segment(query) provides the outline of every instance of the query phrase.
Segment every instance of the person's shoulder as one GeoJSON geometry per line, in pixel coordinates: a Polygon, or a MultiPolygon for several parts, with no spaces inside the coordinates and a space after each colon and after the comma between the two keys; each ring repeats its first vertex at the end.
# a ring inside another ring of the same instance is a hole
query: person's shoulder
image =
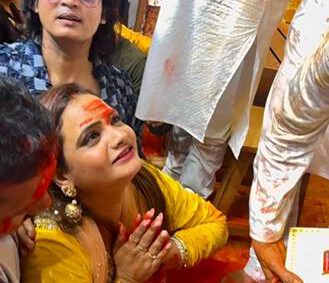
{"type": "Polygon", "coordinates": [[[17,41],[19,42],[9,43],[4,43],[0,44],[0,53],[13,54],[11,53],[17,54],[27,49],[31,44],[30,42],[22,41],[17,41]]]}
{"type": "Polygon", "coordinates": [[[64,244],[65,246],[69,245],[69,246],[78,244],[77,241],[76,237],[62,230],[59,225],[55,220],[50,217],[44,216],[37,216],[34,221],[36,228],[37,235],[36,238],[37,241],[48,241],[60,243],[62,245],[64,244]]]}
{"type": "Polygon", "coordinates": [[[124,71],[116,67],[110,63],[98,63],[95,68],[95,71],[96,75],[100,76],[104,76],[111,80],[113,79],[130,80],[129,75],[124,71]]]}
{"type": "Polygon", "coordinates": [[[19,258],[17,244],[15,240],[11,235],[7,235],[7,236],[0,237],[0,282],[19,282],[20,273],[19,266],[19,258]]]}
{"type": "Polygon", "coordinates": [[[169,189],[175,187],[180,187],[180,183],[178,182],[170,176],[166,174],[166,173],[162,171],[156,166],[146,161],[142,160],[142,164],[145,169],[151,174],[153,175],[157,182],[160,188],[163,192],[166,191],[169,187],[169,189]]]}
{"type": "Polygon", "coordinates": [[[134,61],[145,60],[147,57],[147,55],[139,50],[136,46],[129,41],[129,40],[122,38],[117,45],[116,49],[114,52],[114,54],[118,53],[119,54],[121,58],[126,58],[134,61]]]}
{"type": "Polygon", "coordinates": [[[27,66],[33,67],[34,62],[36,62],[36,56],[38,52],[37,48],[33,42],[29,41],[16,42],[9,44],[0,44],[0,74],[3,75],[17,78],[21,76],[22,68],[23,66],[26,70],[27,66]]]}
{"type": "Polygon", "coordinates": [[[63,231],[60,227],[57,221],[50,216],[41,215],[35,218],[34,221],[36,228],[36,237],[35,246],[32,252],[27,255],[23,266],[22,275],[24,283],[25,282],[91,282],[92,272],[90,257],[80,243],[76,235],[63,231]]]}
{"type": "Polygon", "coordinates": [[[9,43],[11,44],[6,43],[0,44],[0,64],[7,64],[16,62],[20,60],[23,56],[30,48],[31,43],[29,42],[16,42],[14,43],[9,43]]]}

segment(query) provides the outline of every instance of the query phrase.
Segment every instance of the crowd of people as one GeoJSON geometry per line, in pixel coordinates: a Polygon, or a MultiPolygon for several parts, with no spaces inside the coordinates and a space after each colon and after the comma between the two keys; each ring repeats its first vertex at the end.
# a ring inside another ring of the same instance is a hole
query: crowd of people
{"type": "MultiPolygon", "coordinates": [[[[165,282],[167,270],[194,266],[227,243],[228,235],[226,217],[207,200],[214,190],[215,172],[221,167],[228,144],[237,159],[248,128],[248,117],[270,44],[271,37],[287,6],[289,0],[237,0],[233,1],[201,0],[163,1],[153,40],[131,30],[119,22],[119,0],[36,0],[14,1],[0,1],[0,282],[111,282],[122,283],[165,282]],[[162,171],[144,161],[141,145],[143,121],[155,125],[159,122],[174,125],[166,163],[162,171]]],[[[284,58],[267,99],[262,135],[254,165],[254,177],[250,197],[250,235],[252,239],[249,262],[243,271],[231,274],[226,280],[234,282],[266,282],[303,283],[302,279],[284,268],[285,246],[283,239],[294,212],[300,178],[307,170],[328,178],[327,144],[329,75],[328,1],[302,0],[289,29],[284,58]]]]}

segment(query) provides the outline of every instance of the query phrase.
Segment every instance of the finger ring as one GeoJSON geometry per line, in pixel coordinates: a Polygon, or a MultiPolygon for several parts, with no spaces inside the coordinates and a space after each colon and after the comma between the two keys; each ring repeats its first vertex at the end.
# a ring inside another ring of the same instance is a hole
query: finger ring
{"type": "Polygon", "coordinates": [[[143,247],[140,245],[138,245],[139,250],[145,253],[145,251],[146,253],[148,249],[144,247],[143,247]]]}
{"type": "Polygon", "coordinates": [[[135,239],[132,234],[129,236],[129,241],[130,241],[136,245],[138,245],[139,241],[140,240],[135,239]]]}
{"type": "Polygon", "coordinates": [[[153,254],[149,252],[145,253],[153,260],[155,260],[157,257],[157,255],[153,255],[153,254]]]}

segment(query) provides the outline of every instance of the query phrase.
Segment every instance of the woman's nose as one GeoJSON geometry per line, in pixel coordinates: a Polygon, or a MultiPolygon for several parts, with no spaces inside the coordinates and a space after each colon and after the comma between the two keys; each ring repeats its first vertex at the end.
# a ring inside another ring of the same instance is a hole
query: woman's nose
{"type": "Polygon", "coordinates": [[[108,142],[111,148],[116,149],[117,149],[126,144],[126,140],[127,134],[122,129],[113,127],[110,126],[108,130],[108,142]]]}

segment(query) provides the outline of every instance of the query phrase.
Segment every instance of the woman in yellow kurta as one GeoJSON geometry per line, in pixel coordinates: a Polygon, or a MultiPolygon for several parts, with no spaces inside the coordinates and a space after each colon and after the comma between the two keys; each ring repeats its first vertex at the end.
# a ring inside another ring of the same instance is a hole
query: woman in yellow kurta
{"type": "Polygon", "coordinates": [[[128,126],[121,122],[117,113],[91,92],[72,84],[57,87],[47,93],[42,100],[44,105],[52,111],[58,133],[59,147],[58,170],[51,190],[54,198],[53,209],[35,219],[37,233],[35,249],[27,258],[23,266],[23,282],[146,282],[163,267],[170,268],[192,266],[225,244],[228,236],[225,216],[197,195],[187,191],[177,182],[157,169],[140,160],[137,154],[135,134],[128,126]],[[76,204],[77,200],[82,205],[82,209],[76,204]],[[120,221],[120,229],[116,227],[120,221]]]}

